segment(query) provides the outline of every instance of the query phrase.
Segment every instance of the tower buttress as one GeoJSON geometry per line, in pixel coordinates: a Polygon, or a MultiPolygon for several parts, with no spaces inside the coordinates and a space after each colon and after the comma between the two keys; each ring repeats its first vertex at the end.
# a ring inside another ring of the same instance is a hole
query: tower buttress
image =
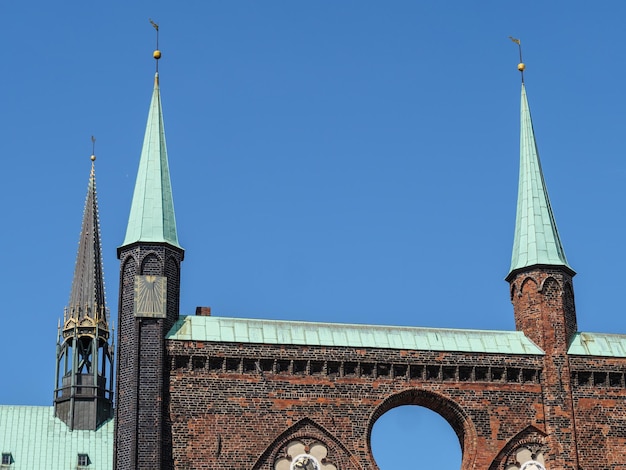
{"type": "MultiPolygon", "coordinates": [[[[119,470],[136,469],[171,468],[171,437],[165,421],[168,391],[165,351],[165,336],[179,316],[180,279],[180,265],[184,257],[184,251],[178,243],[160,96],[158,72],[155,76],[154,87],[126,234],[123,244],[117,249],[121,265],[120,276],[117,381],[117,402],[115,422],[114,467],[119,470]]],[[[161,55],[156,50],[154,57],[158,60],[161,55]]]]}
{"type": "MultiPolygon", "coordinates": [[[[570,365],[567,353],[570,342],[577,329],[572,278],[576,274],[568,264],[560,239],[550,202],[540,163],[525,87],[522,81],[521,104],[520,170],[515,236],[510,271],[506,279],[510,284],[510,294],[514,309],[516,328],[532,340],[545,352],[541,377],[545,418],[545,428],[549,449],[545,455],[547,468],[561,468],[565,470],[579,470],[575,420],[570,379],[570,365]]],[[[517,68],[523,73],[525,65],[521,64],[517,68]]]]}
{"type": "Polygon", "coordinates": [[[64,313],[63,327],[59,326],[57,349],[56,383],[54,397],[54,415],[64,421],[71,429],[94,430],[113,416],[112,402],[113,349],[109,344],[108,310],[106,306],[101,251],[100,231],[94,167],[95,155],[91,156],[92,163],[75,268],[69,303],[64,313]]]}

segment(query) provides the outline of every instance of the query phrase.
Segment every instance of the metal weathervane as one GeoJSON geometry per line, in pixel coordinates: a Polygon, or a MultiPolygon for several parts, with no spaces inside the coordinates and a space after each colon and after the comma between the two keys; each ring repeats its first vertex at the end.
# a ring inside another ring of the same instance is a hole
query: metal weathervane
{"type": "Polygon", "coordinates": [[[161,57],[161,53],[159,49],[159,25],[149,18],[149,21],[156,31],[156,48],[153,54],[153,56],[156,61],[156,71],[158,74],[158,61],[161,57]]]}
{"type": "Polygon", "coordinates": [[[511,36],[509,36],[509,39],[518,45],[519,53],[519,59],[518,70],[520,70],[522,83],[524,83],[524,76],[525,64],[523,63],[522,56],[522,52],[521,43],[520,39],[514,38],[511,36]]]}

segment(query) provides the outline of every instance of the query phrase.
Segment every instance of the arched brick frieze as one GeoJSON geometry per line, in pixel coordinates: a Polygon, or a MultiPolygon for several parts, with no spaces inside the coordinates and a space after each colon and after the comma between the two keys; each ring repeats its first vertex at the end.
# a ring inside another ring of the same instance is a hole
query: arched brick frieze
{"type": "Polygon", "coordinates": [[[530,461],[536,461],[545,466],[548,452],[545,433],[531,425],[521,431],[508,441],[490,466],[488,470],[517,470],[521,469],[523,465],[530,461]]]}
{"type": "Polygon", "coordinates": [[[578,329],[577,325],[577,321],[575,305],[575,300],[573,288],[572,284],[570,282],[566,282],[564,286],[563,298],[563,307],[565,316],[567,336],[568,340],[568,346],[571,339],[578,329]]]}
{"type": "Polygon", "coordinates": [[[153,252],[148,252],[143,258],[141,264],[141,275],[162,275],[163,266],[160,258],[157,254],[153,252]]]}
{"type": "Polygon", "coordinates": [[[477,450],[477,436],[475,428],[469,416],[457,403],[442,395],[433,392],[417,389],[410,389],[386,398],[373,412],[370,417],[367,429],[367,441],[369,450],[371,455],[371,435],[374,424],[384,413],[399,406],[408,405],[415,405],[427,408],[437,413],[445,419],[453,429],[458,437],[462,452],[462,463],[461,470],[473,469],[477,450]]]}
{"type": "Polygon", "coordinates": [[[546,293],[547,291],[554,292],[561,292],[562,288],[561,284],[558,281],[554,276],[548,276],[544,279],[543,279],[539,287],[539,292],[546,293]]]}
{"type": "Polygon", "coordinates": [[[327,430],[308,418],[304,418],[280,434],[266,449],[251,470],[288,470],[291,462],[298,458],[312,458],[316,460],[322,470],[363,470],[350,457],[349,451],[327,430]]]}
{"type": "Polygon", "coordinates": [[[521,281],[518,295],[520,296],[526,293],[533,293],[539,291],[539,286],[536,279],[532,277],[528,276],[521,281]]]}

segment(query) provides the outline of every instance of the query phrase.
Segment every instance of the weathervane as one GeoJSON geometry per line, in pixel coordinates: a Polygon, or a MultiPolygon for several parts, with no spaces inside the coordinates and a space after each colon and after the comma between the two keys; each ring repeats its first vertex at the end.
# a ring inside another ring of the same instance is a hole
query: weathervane
{"type": "Polygon", "coordinates": [[[512,38],[514,37],[509,36],[509,37],[512,41],[518,45],[519,53],[519,63],[517,68],[521,73],[521,78],[523,84],[524,82],[524,76],[525,64],[523,63],[522,56],[521,42],[520,39],[512,38]]]}
{"type": "Polygon", "coordinates": [[[159,25],[156,23],[151,19],[149,19],[150,22],[156,31],[156,48],[154,52],[153,51],[153,56],[156,61],[156,71],[158,74],[158,61],[161,57],[161,52],[160,52],[158,43],[159,37],[159,25]]]}

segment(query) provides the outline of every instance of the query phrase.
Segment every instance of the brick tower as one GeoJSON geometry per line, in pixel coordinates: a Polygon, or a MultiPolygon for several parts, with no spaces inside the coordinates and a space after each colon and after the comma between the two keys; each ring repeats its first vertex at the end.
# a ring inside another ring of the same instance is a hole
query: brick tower
{"type": "Polygon", "coordinates": [[[101,252],[100,231],[94,166],[95,155],[91,156],[92,163],[69,303],[64,313],[63,327],[59,329],[56,366],[56,383],[54,395],[54,414],[66,423],[71,430],[95,430],[103,423],[112,417],[113,411],[112,405],[113,401],[112,383],[113,371],[112,363],[114,346],[109,346],[108,310],[106,306],[101,252]]]}
{"type": "Polygon", "coordinates": [[[425,406],[441,415],[456,432],[462,452],[461,470],[594,470],[622,468],[626,455],[626,336],[577,332],[572,283],[574,272],[565,258],[542,174],[524,83],[521,94],[521,135],[519,195],[512,262],[508,277],[517,331],[489,331],[285,321],[213,316],[208,308],[198,307],[195,315],[179,316],[180,266],[184,255],[176,231],[157,74],[126,237],[117,254],[121,260],[115,454],[115,467],[119,470],[153,469],[280,470],[374,470],[378,468],[371,447],[372,426],[388,410],[403,405],[425,406]]]}
{"type": "Polygon", "coordinates": [[[568,264],[560,239],[548,195],[539,158],[525,87],[522,81],[521,100],[520,166],[518,200],[514,244],[510,271],[506,279],[510,284],[510,294],[514,309],[516,329],[521,331],[545,352],[542,379],[544,390],[545,425],[552,456],[551,462],[554,468],[578,469],[578,454],[576,448],[576,441],[568,349],[577,330],[577,326],[572,279],[575,273],[568,264]]]}
{"type": "MultiPolygon", "coordinates": [[[[165,366],[165,336],[179,316],[180,265],[185,253],[178,243],[168,163],[159,86],[158,71],[155,76],[154,87],[126,235],[122,246],[117,249],[120,263],[119,332],[119,357],[117,367],[117,396],[114,465],[118,470],[165,468],[171,451],[171,440],[165,421],[167,378],[165,366]]],[[[160,52],[155,51],[155,59],[160,58],[160,52]]]]}

